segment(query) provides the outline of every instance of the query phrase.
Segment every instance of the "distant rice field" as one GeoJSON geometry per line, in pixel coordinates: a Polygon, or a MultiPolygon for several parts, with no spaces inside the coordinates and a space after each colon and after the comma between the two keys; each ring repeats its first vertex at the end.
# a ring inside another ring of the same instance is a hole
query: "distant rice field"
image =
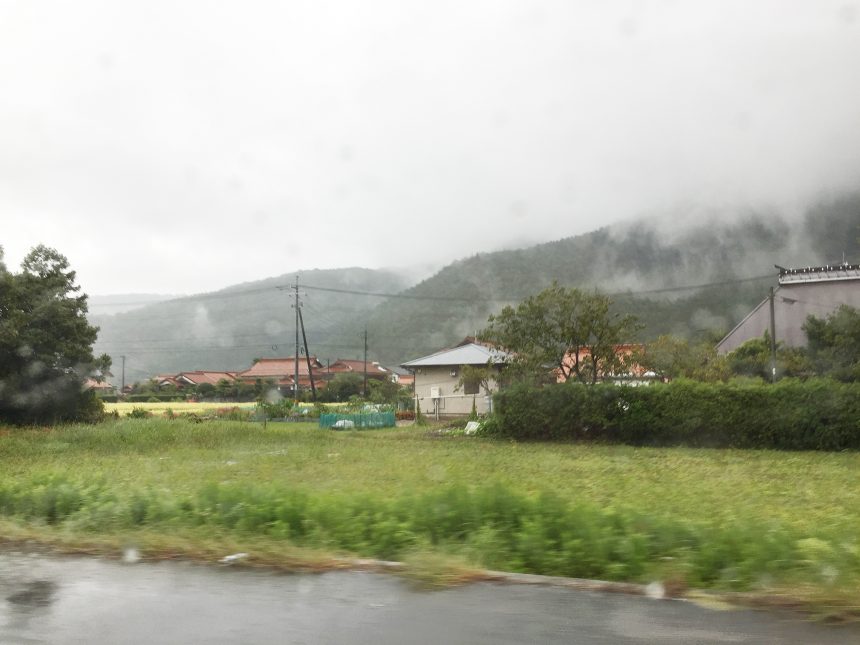
{"type": "Polygon", "coordinates": [[[134,408],[142,408],[155,415],[163,415],[169,408],[174,414],[191,413],[199,414],[220,409],[238,407],[242,409],[253,409],[257,406],[255,402],[232,403],[228,402],[191,402],[187,401],[175,402],[127,402],[105,403],[105,410],[109,413],[116,411],[122,416],[127,416],[134,408]]]}
{"type": "MultiPolygon", "coordinates": [[[[105,411],[109,413],[117,411],[120,416],[127,416],[134,408],[142,408],[156,416],[162,415],[169,409],[175,414],[189,413],[204,414],[210,411],[228,409],[236,407],[246,410],[253,410],[256,406],[256,402],[192,402],[188,401],[172,402],[167,401],[163,402],[128,402],[104,403],[105,411]]],[[[326,403],[327,408],[345,407],[345,403],[326,403]]],[[[312,407],[312,404],[299,404],[303,407],[312,407]]]]}

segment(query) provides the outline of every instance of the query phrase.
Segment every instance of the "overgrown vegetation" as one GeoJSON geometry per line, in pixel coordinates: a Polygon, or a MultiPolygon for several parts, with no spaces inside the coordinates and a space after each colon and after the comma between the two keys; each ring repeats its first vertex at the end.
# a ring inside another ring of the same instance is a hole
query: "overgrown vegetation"
{"type": "Polygon", "coordinates": [[[525,385],[515,386],[496,395],[496,415],[485,431],[498,436],[529,440],[568,440],[625,443],[633,445],[756,448],[799,450],[840,450],[860,448],[860,384],[844,384],[826,379],[795,380],[788,379],[773,385],[756,382],[704,383],[682,380],[642,387],[606,385],[588,386],[561,384],[538,388],[525,385]]]}
{"type": "Polygon", "coordinates": [[[408,558],[414,552],[447,554],[473,564],[494,569],[636,581],[671,580],[677,586],[774,592],[808,584],[831,603],[860,583],[860,546],[856,531],[860,500],[853,485],[860,456],[851,454],[785,453],[532,444],[528,446],[462,437],[430,437],[421,430],[330,433],[294,425],[263,428],[242,423],[193,424],[183,421],[147,419],[48,431],[18,431],[0,442],[0,515],[46,537],[122,535],[131,540],[136,531],[163,533],[168,547],[171,534],[186,542],[223,534],[232,546],[266,541],[388,559],[408,558]],[[815,473],[800,483],[797,473],[815,473]]]}

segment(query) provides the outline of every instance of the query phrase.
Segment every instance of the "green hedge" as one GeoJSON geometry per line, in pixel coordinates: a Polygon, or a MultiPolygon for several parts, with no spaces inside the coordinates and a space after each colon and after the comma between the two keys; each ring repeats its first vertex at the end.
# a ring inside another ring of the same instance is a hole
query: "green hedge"
{"type": "Polygon", "coordinates": [[[842,383],[824,379],[802,381],[787,379],[775,385],[759,383],[705,383],[679,380],[671,383],[637,387],[608,385],[559,384],[540,388],[520,385],[498,393],[495,398],[495,417],[486,427],[487,434],[525,440],[574,440],[654,446],[761,448],[793,450],[840,450],[860,448],[860,384],[842,383]]]}
{"type": "Polygon", "coordinates": [[[135,403],[138,402],[149,402],[154,399],[160,402],[175,402],[184,401],[185,397],[182,393],[175,393],[163,394],[157,394],[153,393],[145,394],[136,394],[128,395],[125,399],[126,401],[135,403]]]}

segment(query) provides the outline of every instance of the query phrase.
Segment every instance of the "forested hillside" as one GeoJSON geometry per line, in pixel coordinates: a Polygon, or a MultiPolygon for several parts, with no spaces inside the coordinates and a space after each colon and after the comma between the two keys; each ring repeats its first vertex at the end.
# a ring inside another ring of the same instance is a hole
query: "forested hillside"
{"type": "MultiPolygon", "coordinates": [[[[616,294],[616,307],[638,315],[645,325],[639,339],[646,340],[666,332],[686,336],[714,335],[728,330],[766,296],[768,287],[777,283],[774,265],[793,266],[842,261],[843,253],[848,260],[860,259],[860,191],[819,201],[803,217],[787,220],[774,213],[748,213],[731,217],[703,214],[698,225],[673,229],[674,218],[642,220],[528,248],[475,255],[449,266],[395,298],[379,304],[368,322],[372,344],[383,359],[391,361],[413,358],[447,345],[484,326],[488,315],[546,287],[554,280],[564,285],[596,288],[616,294]],[[708,284],[708,288],[688,289],[684,287],[708,284]]],[[[355,334],[355,327],[345,327],[346,333],[355,334]]]]}
{"type": "MultiPolygon", "coordinates": [[[[301,272],[305,322],[311,353],[325,359],[361,357],[364,332],[367,328],[370,357],[392,365],[440,349],[483,327],[489,315],[509,303],[514,303],[556,281],[564,285],[599,289],[615,294],[616,307],[638,315],[646,326],[639,335],[643,341],[663,333],[696,336],[725,332],[763,298],[776,280],[774,265],[798,266],[860,259],[860,191],[821,200],[800,217],[785,219],[774,213],[701,214],[696,225],[676,228],[674,217],[644,219],[524,249],[481,253],[451,264],[423,282],[404,290],[408,280],[393,272],[352,269],[301,272]],[[396,294],[387,298],[372,294],[396,294]]],[[[102,329],[95,351],[111,353],[118,368],[120,354],[128,355],[128,381],[161,372],[196,369],[238,369],[248,366],[254,357],[292,354],[294,350],[294,316],[289,292],[277,289],[295,281],[290,274],[198,296],[161,303],[116,316],[91,317],[102,329]]]]}
{"type": "MultiPolygon", "coordinates": [[[[220,291],[166,301],[117,315],[90,315],[91,322],[101,328],[95,351],[109,353],[113,358],[114,370],[113,382],[118,383],[121,376],[121,356],[126,355],[126,382],[144,379],[156,374],[200,369],[215,370],[238,370],[248,368],[255,357],[289,356],[295,352],[295,317],[293,291],[288,287],[295,282],[296,274],[292,273],[258,281],[236,285],[220,291]]],[[[324,358],[355,357],[355,349],[364,342],[359,338],[344,338],[336,331],[345,317],[364,318],[383,298],[353,295],[342,291],[382,292],[387,293],[401,291],[408,283],[408,279],[392,271],[349,268],[345,269],[302,271],[299,283],[337,291],[300,289],[310,352],[324,358]]]]}

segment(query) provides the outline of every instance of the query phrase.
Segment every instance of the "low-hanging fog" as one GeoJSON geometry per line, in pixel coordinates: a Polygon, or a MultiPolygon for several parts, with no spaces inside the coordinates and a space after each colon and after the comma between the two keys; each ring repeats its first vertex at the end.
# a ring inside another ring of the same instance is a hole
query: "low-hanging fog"
{"type": "Polygon", "coordinates": [[[756,210],[794,218],[820,196],[855,186],[860,174],[860,5],[851,1],[591,2],[490,0],[479,2],[270,2],[212,3],[200,1],[130,3],[84,0],[77,2],[5,2],[0,7],[0,208],[7,265],[15,266],[30,246],[42,242],[66,253],[88,293],[196,293],[305,267],[442,265],[477,252],[549,241],[643,215],[672,212],[672,226],[756,210]]]}

